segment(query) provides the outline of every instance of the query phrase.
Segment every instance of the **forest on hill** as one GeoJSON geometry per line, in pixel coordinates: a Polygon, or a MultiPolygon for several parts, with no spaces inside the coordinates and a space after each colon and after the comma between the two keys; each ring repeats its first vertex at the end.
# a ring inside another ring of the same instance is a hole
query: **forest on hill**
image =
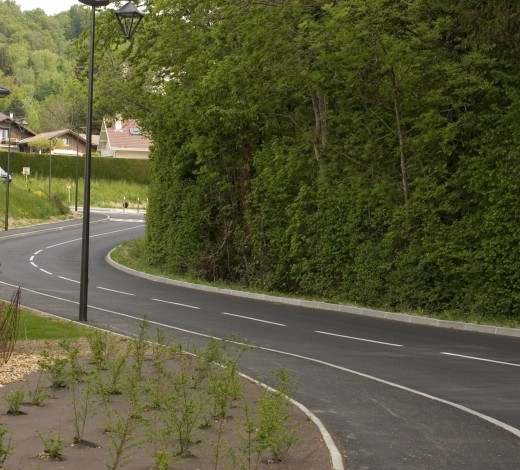
{"type": "MultiPolygon", "coordinates": [[[[136,118],[154,140],[146,245],[149,261],[177,273],[296,294],[401,311],[448,312],[484,320],[490,316],[520,317],[520,3],[507,0],[357,0],[324,2],[317,0],[145,0],[135,3],[147,14],[131,42],[124,41],[111,11],[98,12],[95,89],[98,113],[117,113],[136,118]]],[[[87,45],[79,40],[72,72],[61,75],[62,94],[38,94],[37,68],[32,71],[25,87],[41,117],[50,97],[67,96],[68,80],[81,80],[87,45]]],[[[55,46],[73,36],[72,19],[64,21],[55,46]]],[[[25,49],[31,57],[29,38],[25,49]]]]}

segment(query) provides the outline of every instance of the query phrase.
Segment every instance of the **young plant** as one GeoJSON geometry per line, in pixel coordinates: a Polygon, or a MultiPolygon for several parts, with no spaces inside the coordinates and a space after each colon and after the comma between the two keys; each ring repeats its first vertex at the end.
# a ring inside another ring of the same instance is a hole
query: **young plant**
{"type": "Polygon", "coordinates": [[[149,348],[149,343],[147,339],[147,335],[150,325],[149,321],[148,321],[146,315],[142,320],[139,325],[139,331],[137,337],[133,338],[130,343],[130,351],[133,359],[132,368],[134,373],[137,380],[142,377],[142,369],[147,349],[149,348]]]}
{"type": "Polygon", "coordinates": [[[18,334],[20,319],[20,309],[21,289],[19,286],[13,295],[10,303],[0,303],[0,357],[3,363],[7,363],[13,352],[18,338],[18,334]]]}
{"type": "Polygon", "coordinates": [[[111,395],[120,395],[122,392],[122,381],[127,359],[125,355],[118,355],[106,363],[107,371],[96,370],[93,374],[92,381],[97,384],[97,391],[102,397],[104,402],[109,402],[111,395]]]}
{"type": "Polygon", "coordinates": [[[289,377],[287,371],[283,369],[277,372],[278,380],[278,391],[265,390],[259,403],[258,424],[256,435],[257,444],[256,449],[259,453],[265,450],[271,451],[273,461],[281,461],[291,447],[297,440],[296,431],[288,427],[290,401],[289,394],[289,377]]]}
{"type": "Polygon", "coordinates": [[[11,436],[9,436],[7,443],[5,442],[7,434],[9,430],[7,426],[3,425],[0,425],[0,469],[4,469],[4,464],[8,457],[13,454],[13,450],[11,446],[11,436]]]}
{"type": "Polygon", "coordinates": [[[139,425],[143,423],[142,414],[142,408],[139,403],[139,384],[134,381],[128,380],[124,392],[124,397],[126,408],[124,412],[114,410],[106,406],[108,420],[106,424],[107,434],[110,440],[110,444],[109,448],[111,459],[106,465],[106,469],[115,470],[122,468],[128,461],[130,457],[130,451],[139,444],[138,438],[136,431],[139,425]]]}
{"type": "Polygon", "coordinates": [[[29,403],[35,406],[41,406],[46,399],[50,396],[43,388],[43,370],[41,370],[38,377],[33,389],[31,386],[29,380],[27,380],[27,388],[29,400],[29,403]]]}
{"type": "Polygon", "coordinates": [[[253,463],[253,457],[256,452],[256,437],[257,423],[252,416],[251,407],[244,395],[243,398],[243,406],[244,420],[242,424],[242,434],[240,450],[242,455],[241,462],[240,468],[246,468],[251,470],[253,463]]]}
{"type": "Polygon", "coordinates": [[[172,390],[165,396],[164,401],[165,412],[163,418],[166,433],[171,437],[176,436],[180,447],[178,455],[183,457],[187,457],[191,455],[190,448],[193,443],[193,432],[197,425],[203,408],[203,401],[197,390],[193,390],[191,386],[191,365],[187,358],[181,358],[180,369],[172,381],[172,390]]]}
{"type": "Polygon", "coordinates": [[[38,363],[41,369],[47,372],[53,388],[65,388],[67,385],[67,381],[68,375],[67,368],[69,361],[65,356],[49,352],[47,349],[42,352],[42,359],[38,363]]]}
{"type": "Polygon", "coordinates": [[[216,364],[220,362],[223,357],[224,347],[223,342],[214,338],[210,338],[205,348],[201,349],[194,347],[194,353],[198,359],[197,366],[195,370],[193,387],[196,388],[200,387],[204,380],[208,378],[211,368],[216,364]]]}
{"type": "Polygon", "coordinates": [[[117,342],[111,333],[105,331],[94,329],[88,337],[90,349],[89,359],[91,363],[96,365],[100,370],[106,369],[106,365],[109,360],[114,354],[117,342]]]}
{"type": "Polygon", "coordinates": [[[66,375],[68,380],[72,382],[76,382],[80,381],[85,372],[81,366],[79,362],[80,352],[79,348],[76,342],[74,342],[69,339],[65,339],[59,342],[60,348],[65,352],[67,359],[66,375]]]}
{"type": "Polygon", "coordinates": [[[63,447],[63,442],[60,434],[48,434],[47,436],[43,436],[39,431],[36,431],[37,436],[39,437],[42,442],[44,446],[44,450],[40,457],[53,461],[61,461],[61,454],[63,447]]]}
{"type": "Polygon", "coordinates": [[[21,414],[20,408],[24,401],[25,393],[23,389],[19,389],[5,394],[4,399],[6,403],[8,408],[6,414],[15,415],[21,414]]]}
{"type": "Polygon", "coordinates": [[[224,369],[223,371],[214,369],[208,377],[206,392],[211,404],[211,412],[214,419],[220,420],[224,419],[227,415],[235,396],[234,391],[232,389],[227,372],[224,369]]]}
{"type": "Polygon", "coordinates": [[[217,470],[221,459],[224,445],[224,441],[223,436],[226,422],[225,418],[221,418],[217,421],[213,427],[215,438],[214,442],[212,442],[212,447],[214,455],[214,470],[217,470]]]}
{"type": "Polygon", "coordinates": [[[81,386],[77,380],[73,380],[70,387],[71,388],[72,396],[71,407],[73,411],[72,424],[73,422],[74,433],[73,442],[77,444],[83,442],[83,435],[87,420],[92,413],[93,406],[94,402],[93,397],[93,391],[94,383],[91,379],[94,375],[94,373],[89,376],[85,385],[81,386]]]}

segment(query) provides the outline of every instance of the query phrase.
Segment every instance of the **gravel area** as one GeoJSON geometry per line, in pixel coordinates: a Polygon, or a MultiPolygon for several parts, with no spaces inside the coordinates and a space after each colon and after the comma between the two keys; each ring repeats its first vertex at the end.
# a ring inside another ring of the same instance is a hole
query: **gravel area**
{"type": "MultiPolygon", "coordinates": [[[[58,341],[43,341],[33,340],[31,341],[18,341],[14,352],[7,363],[0,363],[0,386],[23,380],[28,375],[39,370],[38,362],[42,358],[40,354],[42,350],[46,349],[50,351],[58,349],[58,341]]],[[[88,341],[83,340],[74,340],[80,347],[81,354],[86,355],[89,350],[88,341]]]]}

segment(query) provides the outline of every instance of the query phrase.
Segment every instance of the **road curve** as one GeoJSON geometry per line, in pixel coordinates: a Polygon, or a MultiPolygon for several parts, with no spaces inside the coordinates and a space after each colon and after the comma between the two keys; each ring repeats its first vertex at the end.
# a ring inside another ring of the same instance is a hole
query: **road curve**
{"type": "MultiPolygon", "coordinates": [[[[223,338],[235,333],[260,347],[244,357],[240,367],[247,373],[271,381],[273,368],[286,367],[296,383],[295,398],[304,404],[323,421],[341,450],[349,468],[444,469],[498,469],[517,468],[520,461],[520,439],[515,433],[520,426],[520,339],[406,324],[331,311],[306,308],[201,291],[138,278],[113,269],[103,261],[110,249],[124,241],[142,235],[144,227],[140,217],[126,213],[92,225],[88,320],[124,333],[133,331],[139,318],[145,314],[177,341],[190,341],[207,334],[223,338]]],[[[80,227],[71,224],[63,229],[49,231],[41,229],[27,237],[21,229],[0,234],[0,297],[9,299],[14,287],[22,284],[24,305],[77,320],[79,291],[80,227]]]]}

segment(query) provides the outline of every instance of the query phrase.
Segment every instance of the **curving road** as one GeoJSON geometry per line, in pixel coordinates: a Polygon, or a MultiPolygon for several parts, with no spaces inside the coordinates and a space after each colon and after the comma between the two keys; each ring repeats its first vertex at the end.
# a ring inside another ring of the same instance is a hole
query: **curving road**
{"type": "MultiPolygon", "coordinates": [[[[436,328],[262,301],[180,287],[132,276],[111,267],[105,261],[106,253],[124,241],[141,236],[145,230],[141,216],[127,213],[123,214],[92,214],[88,320],[101,326],[125,333],[135,332],[137,322],[145,314],[175,341],[198,341],[208,334],[224,338],[234,333],[259,347],[244,357],[240,367],[247,373],[270,383],[273,369],[286,367],[296,383],[294,396],[320,418],[332,435],[344,457],[348,469],[517,469],[520,464],[520,339],[436,328]]],[[[0,298],[8,299],[16,286],[23,285],[23,305],[71,319],[78,319],[81,238],[81,221],[13,230],[0,233],[0,298]]]]}

